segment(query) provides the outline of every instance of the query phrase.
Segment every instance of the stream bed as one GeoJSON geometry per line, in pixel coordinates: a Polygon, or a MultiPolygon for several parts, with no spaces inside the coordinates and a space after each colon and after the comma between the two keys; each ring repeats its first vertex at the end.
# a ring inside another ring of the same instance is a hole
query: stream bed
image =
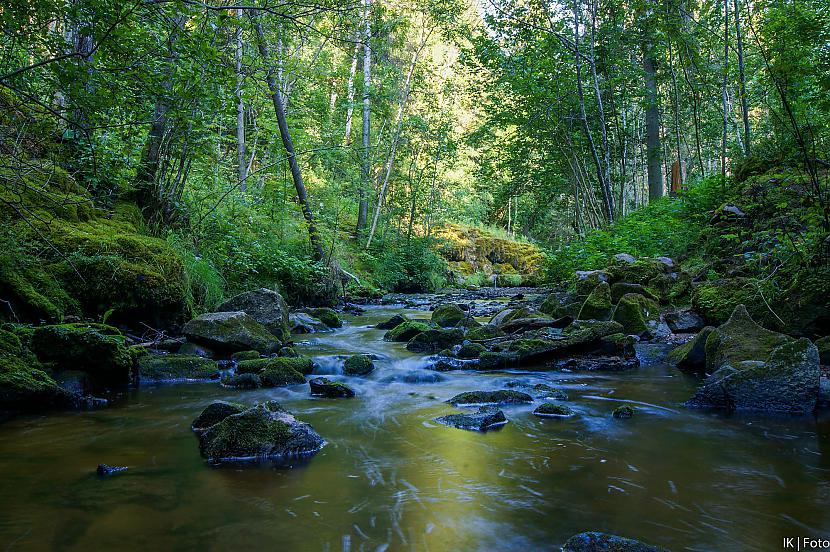
{"type": "Polygon", "coordinates": [[[370,327],[396,313],[428,319],[428,312],[388,305],[368,307],[364,316],[347,316],[344,327],[329,333],[298,336],[298,350],[318,362],[317,372],[352,385],[358,397],[338,400],[311,398],[307,386],[239,392],[213,384],[164,385],[134,389],[103,410],[15,418],[0,424],[0,545],[7,550],[362,550],[557,550],[570,535],[589,530],[615,533],[676,550],[781,550],[783,536],[829,537],[830,531],[830,418],[725,417],[680,407],[700,383],[663,364],[664,346],[639,345],[642,368],[624,373],[516,372],[431,372],[426,357],[406,351],[405,344],[383,342],[384,331],[370,327]],[[328,441],[317,455],[288,469],[269,466],[209,466],[201,457],[189,423],[216,398],[246,403],[273,399],[311,425],[328,441]],[[460,411],[442,401],[464,391],[498,389],[517,381],[563,387],[577,416],[566,419],[538,418],[530,413],[539,404],[501,407],[510,422],[501,429],[479,434],[434,423],[435,417],[460,411]],[[338,376],[344,354],[375,353],[377,369],[365,378],[338,376]],[[93,473],[99,463],[130,467],[128,471],[102,480],[93,473]],[[611,410],[627,401],[637,408],[632,420],[612,419],[611,410]]]}

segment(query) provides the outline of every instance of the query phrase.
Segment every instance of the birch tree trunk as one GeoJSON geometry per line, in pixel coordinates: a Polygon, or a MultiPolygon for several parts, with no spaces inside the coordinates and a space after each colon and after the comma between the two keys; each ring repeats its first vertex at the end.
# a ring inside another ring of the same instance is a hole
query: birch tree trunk
{"type": "Polygon", "coordinates": [[[237,82],[235,91],[236,95],[237,127],[237,159],[238,169],[239,189],[242,193],[246,193],[247,185],[248,163],[247,164],[245,129],[245,107],[242,90],[244,82],[244,76],[242,70],[242,64],[243,46],[241,22],[243,15],[243,10],[238,8],[237,15],[240,21],[240,25],[236,31],[235,64],[237,82]]]}
{"type": "Polygon", "coordinates": [[[350,72],[347,85],[347,110],[345,124],[344,145],[348,145],[351,144],[351,138],[352,120],[354,108],[354,103],[355,91],[354,82],[356,74],[360,44],[360,42],[356,42],[350,68],[350,72]]]}
{"type": "Polygon", "coordinates": [[[371,174],[370,127],[370,100],[371,78],[371,0],[364,0],[364,52],[363,69],[364,77],[363,97],[362,134],[363,156],[361,186],[359,190],[358,217],[357,222],[356,233],[359,239],[366,230],[368,212],[368,191],[370,187],[371,174]]]}

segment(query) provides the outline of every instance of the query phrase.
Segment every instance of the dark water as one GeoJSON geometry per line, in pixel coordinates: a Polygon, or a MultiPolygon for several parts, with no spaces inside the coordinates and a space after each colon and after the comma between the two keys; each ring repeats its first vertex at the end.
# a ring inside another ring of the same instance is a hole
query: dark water
{"type": "Polygon", "coordinates": [[[636,372],[609,375],[556,373],[449,373],[441,383],[407,384],[400,377],[424,366],[423,358],[381,340],[383,332],[364,327],[390,316],[396,309],[378,306],[337,332],[313,337],[302,348],[322,364],[321,373],[337,373],[342,363],[333,355],[370,351],[383,357],[369,378],[342,378],[355,388],[359,397],[349,400],[310,399],[307,387],[241,392],[206,384],[141,388],[110,410],[15,419],[0,425],[0,547],[13,550],[472,550],[557,550],[570,535],[585,530],[611,531],[678,550],[782,550],[783,536],[827,536],[830,531],[830,422],[826,419],[771,420],[758,417],[725,418],[678,408],[697,384],[661,364],[651,349],[640,352],[652,361],[636,372]],[[248,402],[274,398],[314,427],[329,443],[314,459],[290,469],[258,468],[211,468],[200,457],[188,424],[211,400],[220,398],[248,402]],[[431,418],[456,410],[442,401],[461,391],[497,388],[512,380],[554,383],[567,389],[578,416],[567,420],[535,418],[532,406],[504,408],[510,422],[502,430],[482,434],[436,425],[431,418]],[[92,475],[96,464],[129,465],[129,472],[104,480],[92,475]],[[633,420],[613,420],[609,412],[625,401],[639,403],[633,420]]]}

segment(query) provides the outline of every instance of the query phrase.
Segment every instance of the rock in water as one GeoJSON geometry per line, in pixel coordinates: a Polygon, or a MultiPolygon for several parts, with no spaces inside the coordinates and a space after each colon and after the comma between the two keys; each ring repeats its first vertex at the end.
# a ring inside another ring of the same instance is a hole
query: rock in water
{"type": "Polygon", "coordinates": [[[212,463],[240,461],[253,461],[282,460],[313,455],[321,449],[325,442],[310,425],[299,421],[291,414],[280,407],[277,403],[267,402],[253,407],[242,412],[225,417],[199,434],[200,453],[212,463]]]}
{"type": "Polygon", "coordinates": [[[678,347],[670,352],[668,356],[669,360],[675,362],[678,369],[685,372],[704,373],[706,366],[706,343],[709,336],[716,328],[708,326],[701,330],[699,334],[690,341],[678,347]]]}
{"type": "Polygon", "coordinates": [[[455,406],[501,405],[510,404],[518,404],[531,403],[533,400],[531,396],[525,393],[509,390],[500,390],[496,391],[472,391],[459,394],[446,401],[455,406]]]}
{"type": "Polygon", "coordinates": [[[766,362],[774,349],[793,340],[789,336],[763,328],[752,319],[744,305],[738,305],[734,310],[728,321],[717,328],[706,340],[706,372],[711,374],[728,363],[734,367],[744,361],[759,361],[766,362]]]}
{"type": "Polygon", "coordinates": [[[438,326],[448,328],[457,326],[466,317],[466,313],[456,304],[452,303],[437,306],[433,312],[431,317],[431,321],[438,326]]]}
{"type": "Polygon", "coordinates": [[[540,417],[546,417],[565,418],[573,416],[575,413],[570,407],[553,403],[544,403],[533,411],[533,414],[540,417]]]}
{"type": "Polygon", "coordinates": [[[462,330],[458,329],[430,329],[414,336],[407,344],[407,350],[413,352],[433,354],[461,343],[464,338],[464,334],[462,330]]]}
{"type": "Polygon", "coordinates": [[[618,419],[629,419],[633,417],[635,411],[633,407],[629,405],[623,405],[616,408],[612,413],[613,418],[618,419]]]}
{"type": "Polygon", "coordinates": [[[347,385],[324,378],[320,377],[309,380],[311,395],[329,398],[350,398],[355,396],[355,392],[347,385]]]}
{"type": "Polygon", "coordinates": [[[637,357],[629,359],[615,356],[596,356],[594,357],[576,357],[556,362],[555,367],[560,370],[581,371],[597,371],[616,372],[632,370],[640,367],[640,360],[637,357]]]}
{"type": "Polygon", "coordinates": [[[190,321],[183,327],[182,331],[189,340],[209,347],[217,351],[228,353],[246,350],[254,350],[265,353],[276,352],[280,346],[278,339],[252,317],[241,311],[235,312],[220,312],[204,314],[190,321]]]}
{"type": "Polygon", "coordinates": [[[199,416],[192,422],[191,427],[193,431],[198,432],[204,431],[220,422],[229,416],[243,412],[246,408],[241,404],[222,401],[215,401],[205,408],[199,416]]]}
{"type": "Polygon", "coordinates": [[[611,303],[610,285],[606,282],[602,282],[593,289],[586,299],[577,317],[580,320],[608,320],[611,316],[613,307],[611,303]]]}
{"type": "Polygon", "coordinates": [[[302,312],[298,312],[290,314],[289,321],[290,332],[293,334],[302,334],[324,332],[330,331],[332,329],[323,322],[310,314],[302,312]]]}
{"type": "Polygon", "coordinates": [[[389,319],[383,322],[379,323],[374,327],[378,329],[389,330],[393,329],[402,324],[410,320],[404,315],[400,314],[396,314],[389,319]]]}
{"type": "Polygon", "coordinates": [[[755,360],[746,360],[731,364],[725,364],[706,379],[693,398],[687,402],[687,406],[733,410],[748,410],[800,414],[811,414],[817,406],[820,386],[819,351],[808,339],[803,338],[797,341],[786,343],[774,349],[767,361],[755,360]]]}
{"type": "Polygon", "coordinates": [[[368,356],[359,354],[351,356],[345,360],[343,370],[346,375],[364,376],[373,371],[375,367],[372,360],[368,356]]]}
{"type": "Polygon", "coordinates": [[[407,342],[417,335],[430,329],[430,326],[425,323],[411,320],[400,324],[387,332],[384,336],[384,340],[396,342],[407,342]]]}
{"type": "Polygon", "coordinates": [[[562,547],[562,552],[670,552],[666,549],[646,544],[635,540],[613,535],[597,532],[586,532],[572,536],[562,547]]]}
{"type": "Polygon", "coordinates": [[[276,291],[265,288],[243,293],[232,298],[221,305],[218,310],[225,312],[243,311],[264,326],[269,332],[278,337],[281,341],[285,341],[289,338],[288,315],[288,307],[282,296],[276,291]]]}
{"type": "Polygon", "coordinates": [[[699,315],[690,309],[672,311],[665,313],[665,320],[672,332],[677,333],[689,333],[699,331],[705,327],[705,322],[699,315]]]}
{"type": "Polygon", "coordinates": [[[96,470],[96,474],[99,476],[104,477],[128,470],[128,467],[122,466],[110,466],[106,464],[99,464],[96,470]]]}
{"type": "Polygon", "coordinates": [[[214,361],[199,356],[174,354],[163,355],[145,354],[138,361],[140,383],[157,383],[172,382],[218,380],[219,376],[218,366],[214,361]]]}
{"type": "Polygon", "coordinates": [[[502,411],[494,407],[481,407],[476,413],[464,414],[454,414],[435,418],[436,422],[452,427],[483,432],[503,425],[507,423],[507,419],[502,411]]]}

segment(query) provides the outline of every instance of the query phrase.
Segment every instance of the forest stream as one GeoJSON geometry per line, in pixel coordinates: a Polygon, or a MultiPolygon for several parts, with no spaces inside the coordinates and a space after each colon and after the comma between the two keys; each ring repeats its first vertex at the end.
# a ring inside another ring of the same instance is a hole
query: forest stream
{"type": "Polygon", "coordinates": [[[298,350],[316,361],[315,372],[349,384],[357,393],[354,399],[310,398],[308,385],[246,391],[228,389],[214,383],[143,386],[113,399],[113,408],[14,418],[0,426],[0,540],[10,548],[69,550],[275,549],[286,550],[557,550],[571,534],[588,530],[607,531],[659,543],[674,550],[763,550],[784,535],[823,535],[830,506],[830,417],[771,418],[744,414],[729,417],[681,407],[700,382],[664,364],[665,344],[637,345],[640,369],[612,373],[552,371],[437,372],[426,369],[429,357],[408,352],[404,343],[388,343],[373,325],[397,313],[424,319],[431,313],[396,305],[369,305],[361,316],[344,315],[344,326],[333,331],[296,337],[298,350]],[[315,457],[287,466],[211,466],[202,458],[189,424],[211,402],[218,399],[249,403],[273,399],[314,427],[327,443],[315,457]],[[518,384],[548,383],[566,391],[576,415],[565,420],[532,416],[536,404],[501,407],[510,422],[485,434],[440,425],[433,418],[459,411],[443,401],[463,391],[513,388],[518,384]],[[342,376],[342,359],[356,352],[376,355],[376,369],[366,377],[342,376]],[[105,479],[94,475],[97,463],[129,466],[129,471],[105,479]],[[624,403],[634,404],[637,415],[624,421],[611,417],[611,410],[624,403]]]}

